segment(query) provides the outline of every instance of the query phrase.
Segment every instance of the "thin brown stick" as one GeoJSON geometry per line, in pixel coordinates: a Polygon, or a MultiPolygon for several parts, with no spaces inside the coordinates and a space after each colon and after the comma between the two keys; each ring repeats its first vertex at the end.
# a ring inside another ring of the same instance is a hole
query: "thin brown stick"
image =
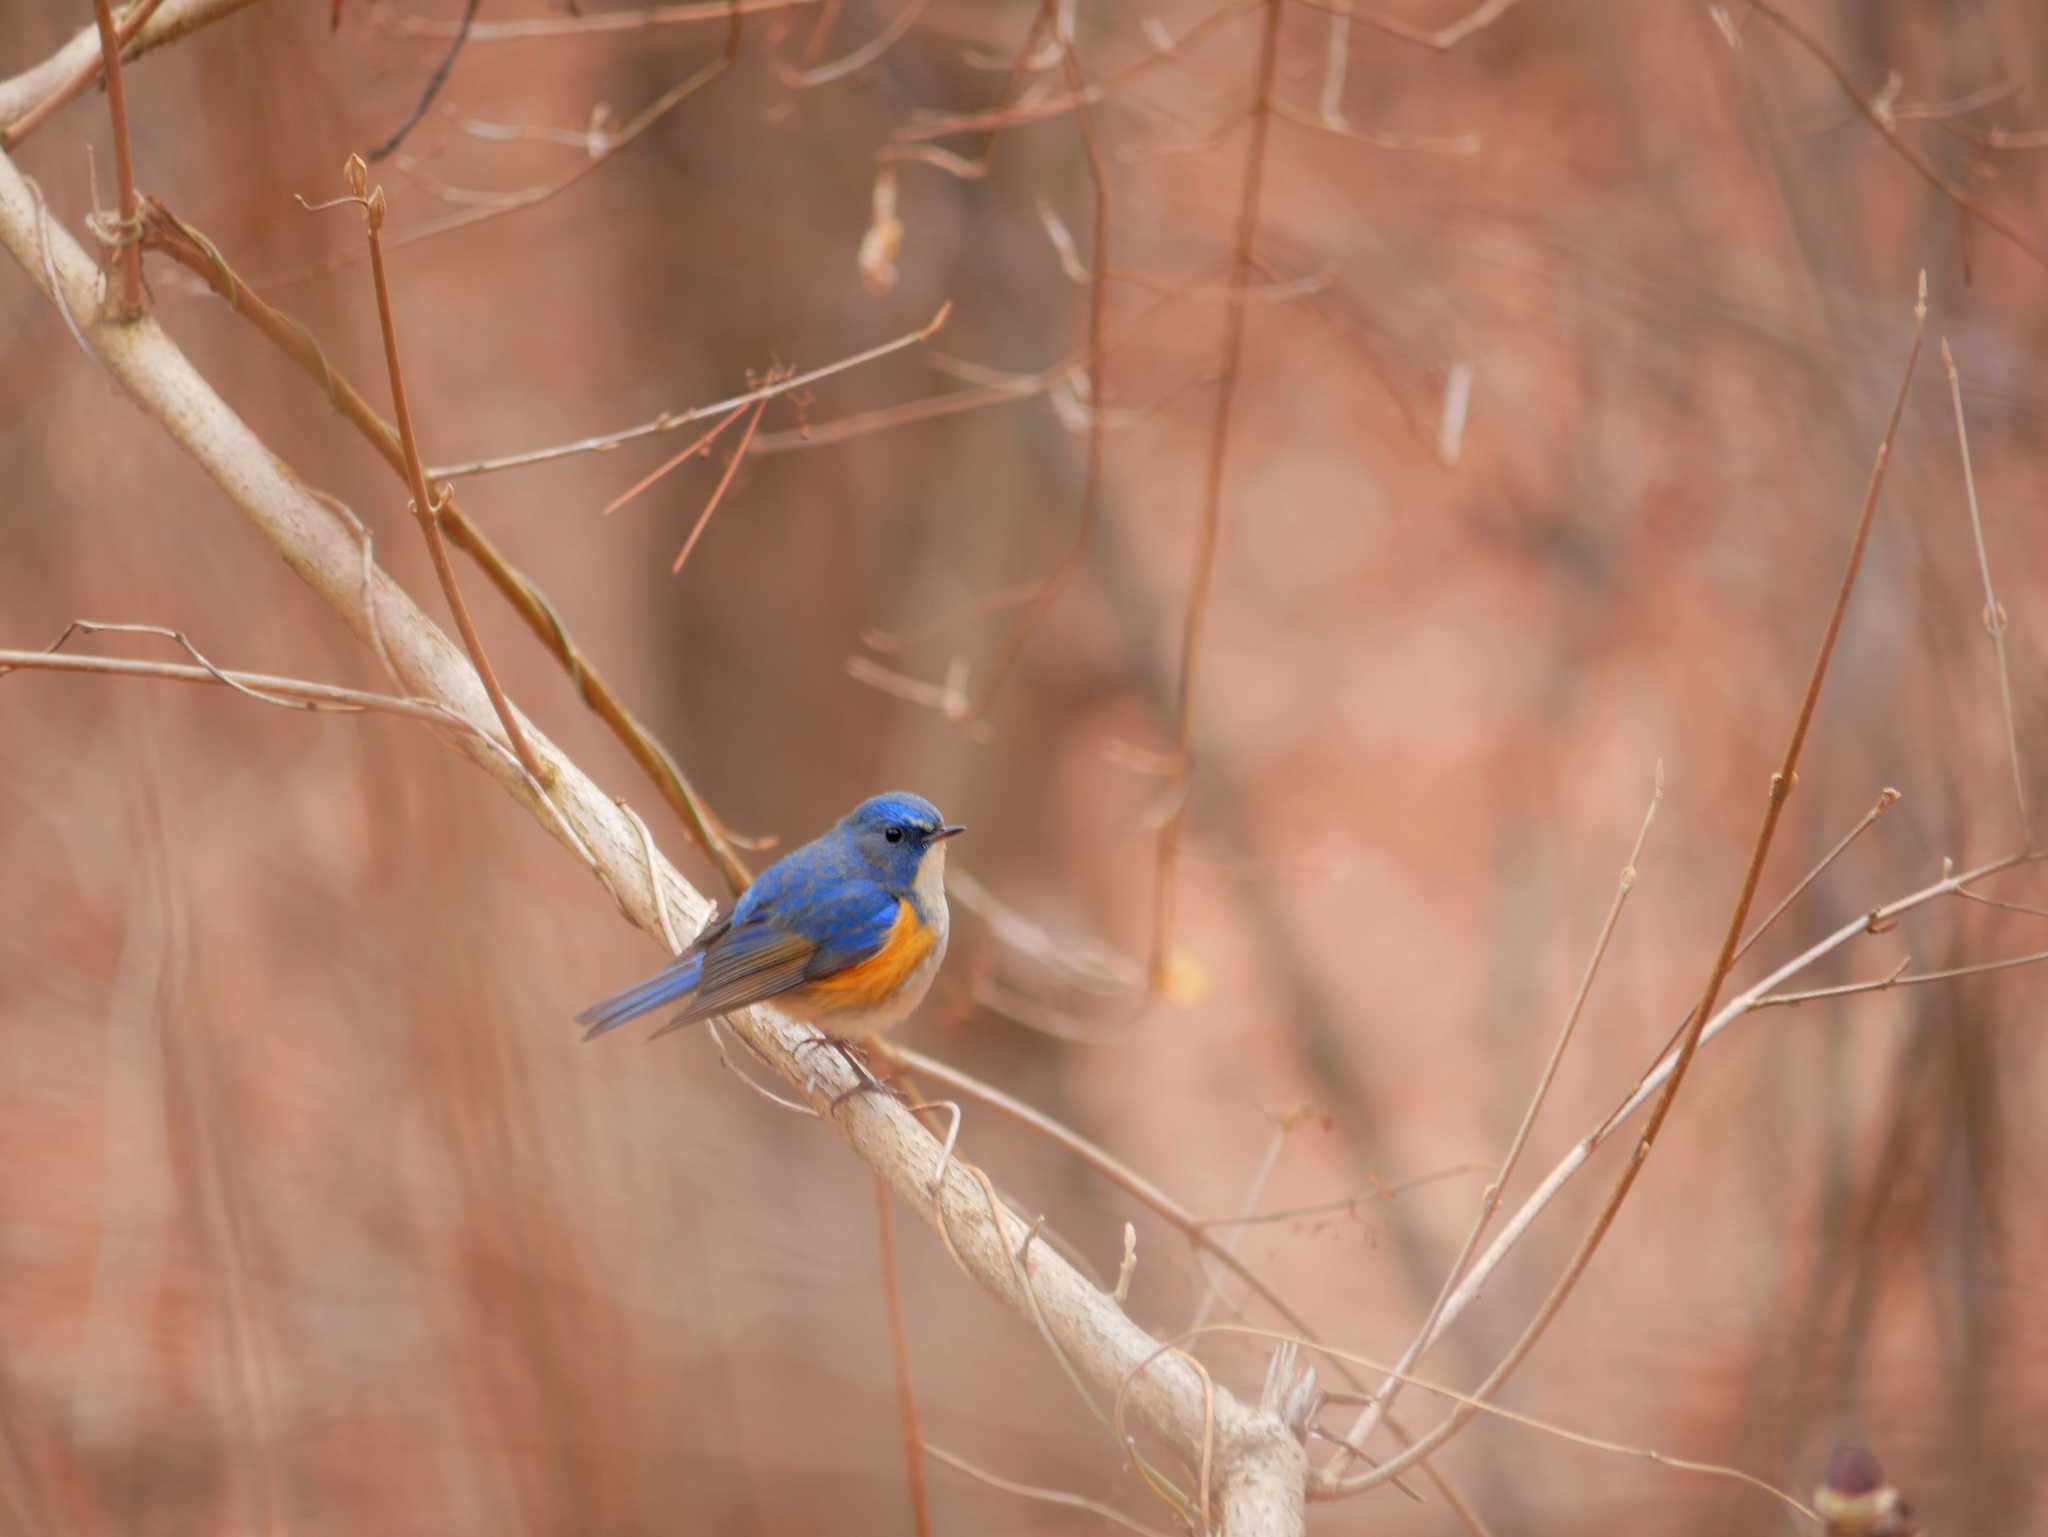
{"type": "Polygon", "coordinates": [[[917,1537],[933,1537],[924,1463],[924,1451],[903,1309],[893,1211],[893,1191],[887,1180],[878,1173],[873,1176],[881,1270],[895,1371],[908,1491],[917,1537]]]}
{"type": "Polygon", "coordinates": [[[710,447],[724,431],[746,413],[747,407],[737,406],[712,427],[616,497],[602,509],[602,515],[609,517],[631,502],[693,456],[707,455],[710,447]]]}
{"type": "Polygon", "coordinates": [[[608,452],[640,438],[668,433],[702,420],[791,393],[818,381],[926,342],[946,325],[951,309],[950,300],[922,327],[861,352],[809,370],[770,381],[731,398],[660,415],[639,424],[553,446],[467,462],[433,467],[429,472],[435,479],[453,479],[495,473],[588,453],[608,452]]]}
{"type": "MultiPolygon", "coordinates": [[[[81,94],[101,77],[108,55],[102,38],[102,48],[60,88],[47,96],[0,132],[0,150],[11,150],[46,119],[81,94]]],[[[164,0],[140,0],[116,28],[116,56],[131,41],[160,6],[164,0]]]]}
{"type": "Polygon", "coordinates": [[[105,236],[111,240],[119,283],[109,307],[109,317],[118,322],[131,322],[144,314],[147,299],[142,285],[139,210],[120,57],[122,41],[116,29],[109,0],[94,0],[95,15],[101,42],[111,124],[118,197],[118,222],[113,223],[105,236]]]}
{"type": "Polygon", "coordinates": [[[1996,599],[1976,488],[1957,371],[1946,336],[1942,339],[1941,352],[1950,390],[1959,443],[1969,517],[1985,594],[1983,621],[1994,645],[2007,747],[2023,847],[2031,849],[2035,841],[2019,749],[2006,644],[2007,622],[2005,612],[1996,599]]]}
{"type": "Polygon", "coordinates": [[[2043,269],[2048,271],[2048,250],[2007,218],[1979,202],[1968,191],[1941,173],[1916,146],[1900,135],[1889,115],[1859,89],[1843,64],[1813,33],[1769,0],[1748,0],[1749,10],[1771,22],[1823,66],[1855,108],[1908,166],[1945,196],[1965,215],[1982,223],[2043,269]]]}
{"type": "MultiPolygon", "coordinates": [[[[737,9],[728,8],[729,26],[725,50],[660,95],[599,148],[557,178],[492,201],[489,206],[466,210],[403,232],[385,243],[392,249],[402,248],[547,202],[591,174],[636,141],[681,104],[728,71],[737,59],[742,15],[737,9]]],[[[345,253],[271,279],[280,285],[308,277],[328,274],[352,264],[354,257],[345,253]]],[[[410,164],[401,156],[400,165],[410,164]]]]}
{"type": "MultiPolygon", "coordinates": [[[[1765,812],[1719,952],[1676,1059],[1630,1156],[1596,1219],[1531,1320],[1472,1396],[1477,1400],[1488,1400],[1528,1355],[1573,1292],[1634,1186],[1685,1080],[1734,959],[1784,806],[1794,785],[1797,767],[1861,566],[1924,332],[1926,286],[1923,272],[1915,307],[1912,342],[1883,438],[1879,446],[1841,580],[1781,764],[1770,781],[1765,812]]],[[[1476,1410],[1463,1404],[1434,1429],[1380,1467],[1354,1478],[1319,1479],[1312,1493],[1331,1498],[1372,1487],[1449,1440],[1471,1420],[1476,1410]]]]}
{"type": "MultiPolygon", "coordinates": [[[[1193,770],[1194,688],[1217,558],[1231,421],[1242,364],[1247,306],[1236,302],[1226,310],[1220,377],[1210,432],[1196,552],[1182,623],[1180,665],[1174,705],[1174,752],[1179,761],[1174,801],[1158,832],[1154,876],[1152,937],[1147,971],[1149,988],[1156,991],[1164,982],[1173,930],[1175,881],[1188,804],[1187,787],[1193,770]]],[[[1249,285],[1254,271],[1254,243],[1258,226],[1284,0],[1268,0],[1259,48],[1254,106],[1239,201],[1231,271],[1231,287],[1241,291],[1249,285]]]]}
{"type": "Polygon", "coordinates": [[[753,407],[750,419],[721,478],[677,555],[671,569],[671,575],[679,574],[727,491],[748,451],[767,404],[764,400],[753,407]]]}
{"type": "MultiPolygon", "coordinates": [[[[718,869],[731,895],[739,895],[751,881],[751,871],[665,746],[638,719],[583,652],[542,590],[507,559],[480,527],[469,520],[451,492],[444,500],[441,517],[449,537],[472,557],[530,629],[568,673],[585,705],[607,725],[718,869]]],[[[317,341],[304,326],[257,294],[228,264],[212,241],[152,200],[145,200],[145,245],[176,260],[199,277],[321,386],[334,408],[355,427],[402,480],[408,476],[400,434],[331,363],[317,341]]]]}
{"type": "Polygon", "coordinates": [[[1369,1401],[1346,1437],[1354,1445],[1365,1444],[1397,1396],[1405,1376],[1429,1347],[1441,1315],[1497,1211],[1574,1034],[1637,877],[1637,868],[1665,788],[1662,761],[1657,764],[1650,801],[1567,1015],[1517,1129],[1495,1175],[1484,1190],[1479,1207],[1465,1239],[1423,1321],[1392,1371],[1369,1401]]]}
{"type": "Polygon", "coordinates": [[[438,580],[458,626],[459,634],[519,762],[544,787],[552,777],[535,755],[498,680],[459,588],[440,527],[446,488],[438,493],[429,487],[406,394],[382,239],[386,205],[382,187],[368,188],[367,167],[359,156],[350,156],[345,172],[352,198],[360,202],[365,216],[365,228],[395,417],[413,497],[413,509],[429,549],[438,580]]]}
{"type": "Polygon", "coordinates": [[[445,84],[468,37],[479,5],[479,0],[468,0],[453,38],[440,61],[426,83],[415,105],[389,137],[367,153],[367,159],[372,163],[382,160],[397,150],[425,115],[445,84]]]}

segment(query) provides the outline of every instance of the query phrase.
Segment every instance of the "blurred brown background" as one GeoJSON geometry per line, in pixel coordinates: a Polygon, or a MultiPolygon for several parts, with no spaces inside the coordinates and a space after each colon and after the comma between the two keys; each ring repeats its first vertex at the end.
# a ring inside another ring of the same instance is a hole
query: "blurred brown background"
{"type": "MultiPolygon", "coordinates": [[[[978,981],[1058,993],[970,913],[913,1041],[1065,1119],[1204,1213],[1238,1213],[1279,1136],[1263,1210],[1499,1157],[1550,1047],[1662,763],[1669,786],[1631,905],[1512,1200],[1594,1125],[1650,1062],[1704,982],[1825,615],[1928,272],[1932,313],[1865,573],[1761,900],[1773,905],[1889,784],[1905,795],[1757,949],[1773,965],[1855,914],[2017,843],[2013,793],[1939,340],[1957,356],[1993,570],[2011,618],[2017,728],[2034,804],[2048,802],[2042,623],[2046,271],[1915,177],[1818,64],[1760,16],[1660,0],[1529,0],[1445,55],[1353,29],[1341,100],[1357,131],[1479,142],[1474,155],[1385,147],[1274,120],[1255,250],[1266,283],[1325,276],[1311,296],[1247,301],[1176,936],[1197,987],[1105,1045],[1053,1040],[977,1004],[978,981]],[[1447,381],[1468,366],[1472,395],[1457,464],[1437,452],[1447,381]]],[[[411,723],[295,717],[210,689],[19,674],[0,684],[0,1521],[17,1532],[908,1532],[868,1178],[830,1134],[745,1094],[700,1035],[579,1047],[569,1016],[659,957],[524,812],[411,723]]],[[[1112,286],[1101,535],[976,730],[848,676],[849,655],[976,690],[1011,634],[998,614],[879,658],[864,645],[1051,570],[1079,522],[1086,434],[1045,395],[806,448],[783,400],[680,578],[666,569],[724,462],[690,464],[608,520],[598,510],[683,442],[673,436],[464,483],[463,497],[734,828],[798,842],[875,788],[915,787],[972,827],[957,862],[1034,924],[1143,955],[1183,607],[1196,545],[1259,25],[1250,9],[1099,103],[1112,247],[1112,286]]],[[[1607,1247],[1504,1401],[1589,1433],[1740,1467],[1805,1496],[1838,1436],[1865,1437],[1938,1532],[2026,1531],[2048,1515],[2035,1448],[2048,1431],[2041,973],[2024,970],[1749,1017],[1706,1052],[1607,1247]]],[[[775,363],[812,367],[954,313],[932,344],[817,384],[803,414],[815,426],[963,387],[944,362],[1027,375],[1085,359],[1089,289],[1066,276],[1038,212],[1049,204],[1091,261],[1092,181],[1071,114],[1006,129],[984,179],[899,164],[900,283],[872,295],[856,263],[880,150],[920,113],[995,103],[1037,6],[935,2],[867,68],[798,90],[818,8],[750,17],[736,67],[557,197],[394,251],[409,380],[432,462],[545,446],[734,393],[775,363]]],[[[0,605],[7,646],[42,646],[76,616],[179,626],[219,663],[382,688],[371,658],[81,353],[21,273],[0,278],[0,605]]],[[[354,215],[304,213],[418,98],[458,6],[269,3],[128,70],[138,176],[386,403],[371,293],[354,215]]],[[[1986,131],[2048,128],[2048,21],[2030,0],[1785,0],[1867,94],[1890,91],[1902,140],[2045,244],[2048,150],[1987,147],[1986,131]]],[[[439,102],[379,175],[403,235],[574,168],[581,144],[482,136],[467,120],[580,133],[599,102],[626,120],[723,47],[720,23],[467,45],[439,102]]],[[[910,1219],[902,1256],[927,1434],[1003,1475],[1107,1498],[1166,1526],[1028,1327],[978,1295],[910,1219]]],[[[1494,1532],[1801,1531],[1766,1495],[1480,1421],[1440,1457],[1494,1532]]],[[[1240,1249],[1339,1344],[1396,1355],[1461,1239],[1484,1181],[1466,1175],[1340,1215],[1247,1228],[1240,1249]]],[[[301,375],[175,266],[149,262],[160,319],[280,455],[371,523],[381,559],[442,613],[399,486],[301,375]]],[[[1187,1326],[1206,1289],[1183,1244],[1063,1155],[970,1106],[962,1148],[1108,1274],[1138,1221],[1134,1316],[1161,1336],[1187,1326]]],[[[563,675],[465,562],[463,582],[508,688],[711,891],[716,876],[563,675]]],[[[1540,1224],[1428,1368],[1470,1387],[1548,1289],[1617,1168],[1613,1150],[1540,1224]]],[[[2041,950],[2048,917],[1947,903],[1803,977],[1809,987],[2041,950]]],[[[105,100],[88,93],[18,152],[71,228],[109,178],[105,100]]],[[[1112,78],[1207,13],[1169,1],[1077,7],[1082,66],[1112,78]]],[[[1100,1530],[933,1467],[940,1531],[1100,1530]]],[[[1289,5],[1274,95],[1314,120],[1329,84],[1330,15],[1289,5]]],[[[91,18],[74,0],[9,0],[0,74],[27,68],[91,18]]],[[[1385,1493],[1311,1513],[1315,1532],[1456,1532],[1450,1510],[1385,1493]]],[[[840,58],[893,24],[896,6],[852,0],[812,56],[840,58]]],[[[1205,1349],[1221,1381],[1255,1392],[1264,1349],[1205,1349]]],[[[2039,907],[2048,888],[2025,868],[1986,889],[2039,907]]],[[[1061,91],[1057,56],[1017,88],[1061,91]]]]}

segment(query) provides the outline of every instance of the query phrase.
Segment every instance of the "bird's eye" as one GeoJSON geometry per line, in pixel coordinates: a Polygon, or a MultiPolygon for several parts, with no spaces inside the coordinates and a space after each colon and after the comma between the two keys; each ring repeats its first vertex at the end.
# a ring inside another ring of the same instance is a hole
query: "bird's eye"
{"type": "Polygon", "coordinates": [[[892,844],[900,843],[904,836],[904,829],[900,826],[889,826],[885,832],[885,839],[892,844]]]}

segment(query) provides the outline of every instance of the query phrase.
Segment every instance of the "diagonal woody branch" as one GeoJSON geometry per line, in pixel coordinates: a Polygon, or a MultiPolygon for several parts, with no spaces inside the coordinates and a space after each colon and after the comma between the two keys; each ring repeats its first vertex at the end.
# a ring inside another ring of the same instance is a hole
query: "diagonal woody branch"
{"type": "MultiPolygon", "coordinates": [[[[942,1233],[967,1275],[1010,1308],[1039,1320],[1064,1357],[1105,1399],[1123,1389],[1132,1413],[1192,1467],[1211,1449],[1229,1537],[1276,1537],[1301,1531],[1303,1457],[1297,1438],[1271,1407],[1254,1408],[1211,1384],[1187,1358],[1161,1345],[1047,1245],[1027,1242],[1033,1230],[1010,1210],[984,1198],[982,1185],[906,1109],[881,1095],[856,1095],[827,1118],[860,1158],[942,1233]]],[[[10,159],[0,155],[0,240],[25,274],[68,312],[88,347],[139,407],[205,470],[284,559],[366,642],[378,632],[402,688],[486,726],[493,718],[470,661],[387,573],[373,567],[365,581],[363,553],[352,532],[239,419],[153,319],[112,327],[95,316],[98,269],[73,238],[52,224],[10,159]]],[[[651,935],[660,933],[664,906],[700,927],[712,906],[664,860],[646,850],[631,817],[529,723],[522,723],[533,750],[550,771],[555,822],[522,772],[464,734],[455,743],[564,840],[580,839],[597,873],[635,923],[651,935]]],[[[769,1065],[820,1110],[857,1085],[852,1070],[829,1053],[800,1051],[813,1032],[765,1008],[732,1017],[732,1024],[769,1065]]]]}
{"type": "MultiPolygon", "coordinates": [[[[746,889],[750,872],[665,746],[636,718],[579,646],[543,592],[501,552],[480,526],[469,519],[452,491],[445,496],[440,519],[447,536],[474,559],[522,619],[568,673],[585,704],[605,722],[717,866],[732,895],[746,889]]],[[[207,284],[323,388],[335,409],[355,426],[401,479],[408,475],[400,434],[334,366],[309,329],[253,291],[228,263],[211,240],[152,199],[143,198],[144,247],[172,257],[207,284]]]]}
{"type": "MultiPolygon", "coordinates": [[[[103,60],[100,34],[96,25],[88,24],[57,51],[21,74],[0,82],[0,138],[0,149],[10,149],[49,114],[90,86],[100,73],[103,60]]],[[[140,8],[131,9],[118,29],[123,39],[122,57],[130,59],[179,39],[257,2],[253,0],[163,0],[131,36],[127,24],[140,8]]]]}

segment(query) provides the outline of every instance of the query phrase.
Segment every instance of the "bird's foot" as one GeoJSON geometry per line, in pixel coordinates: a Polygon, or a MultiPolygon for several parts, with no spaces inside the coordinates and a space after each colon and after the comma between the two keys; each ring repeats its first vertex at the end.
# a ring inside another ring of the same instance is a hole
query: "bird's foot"
{"type": "Polygon", "coordinates": [[[799,1057],[806,1049],[828,1048],[837,1053],[861,1080],[853,1086],[835,1095],[828,1107],[828,1113],[836,1113],[840,1106],[848,1100],[864,1093],[883,1093],[907,1104],[907,1096],[878,1077],[869,1065],[859,1042],[821,1032],[816,1036],[806,1039],[795,1048],[799,1057]]]}

